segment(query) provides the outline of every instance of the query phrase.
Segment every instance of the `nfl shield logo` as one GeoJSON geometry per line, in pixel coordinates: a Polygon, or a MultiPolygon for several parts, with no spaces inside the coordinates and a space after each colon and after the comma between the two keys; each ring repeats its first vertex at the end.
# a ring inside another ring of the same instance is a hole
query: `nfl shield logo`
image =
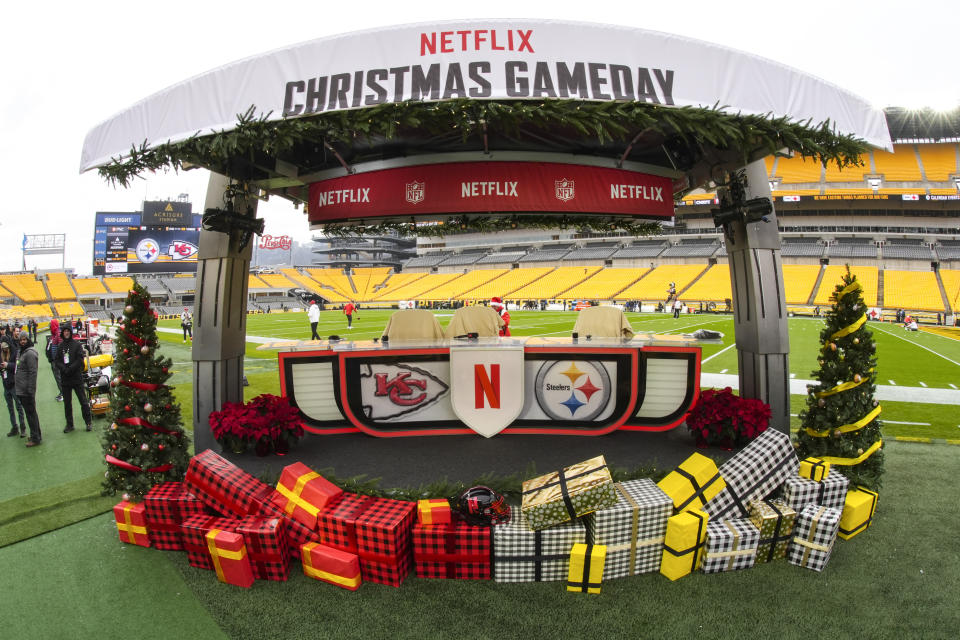
{"type": "Polygon", "coordinates": [[[450,385],[451,401],[454,412],[465,425],[486,438],[492,437],[512,423],[521,413],[524,402],[524,352],[522,346],[512,347],[450,347],[450,385]]]}
{"type": "Polygon", "coordinates": [[[573,180],[563,179],[555,181],[555,195],[558,200],[565,202],[572,200],[575,196],[575,185],[573,180]]]}
{"type": "Polygon", "coordinates": [[[405,196],[406,201],[412,204],[417,204],[423,201],[425,196],[425,182],[421,181],[415,181],[411,183],[406,183],[405,196]]]}

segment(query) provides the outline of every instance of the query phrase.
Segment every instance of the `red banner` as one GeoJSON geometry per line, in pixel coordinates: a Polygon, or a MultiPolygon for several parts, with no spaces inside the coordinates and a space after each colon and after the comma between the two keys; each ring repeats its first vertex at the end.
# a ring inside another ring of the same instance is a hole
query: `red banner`
{"type": "Polygon", "coordinates": [[[514,213],[535,212],[558,214],[601,214],[644,217],[671,217],[674,213],[671,179],[619,169],[554,163],[516,162],[474,162],[415,166],[355,174],[310,184],[309,193],[309,220],[318,223],[389,216],[412,216],[488,212],[514,213]]]}

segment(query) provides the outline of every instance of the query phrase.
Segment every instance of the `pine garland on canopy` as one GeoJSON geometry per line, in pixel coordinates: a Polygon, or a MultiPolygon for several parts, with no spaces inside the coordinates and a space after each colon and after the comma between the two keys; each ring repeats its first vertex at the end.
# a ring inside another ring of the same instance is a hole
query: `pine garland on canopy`
{"type": "Polygon", "coordinates": [[[127,500],[138,501],[156,484],[170,480],[182,480],[187,468],[189,440],[183,429],[180,406],[173,398],[172,388],[164,383],[170,378],[172,361],[159,353],[156,329],[157,319],[150,305],[149,295],[141,285],[135,283],[127,297],[122,320],[117,332],[112,398],[109,415],[110,421],[103,444],[107,469],[102,493],[107,496],[122,492],[127,500]]]}
{"type": "Polygon", "coordinates": [[[860,284],[848,266],[831,299],[836,301],[826,315],[826,324],[820,335],[822,346],[819,358],[820,370],[813,372],[813,377],[820,382],[809,389],[806,410],[800,413],[801,423],[797,444],[799,458],[814,457],[822,458],[832,464],[831,474],[835,470],[847,476],[853,486],[862,485],[874,490],[880,489],[883,466],[880,413],[882,407],[875,398],[876,346],[867,322],[867,308],[862,297],[860,284]]]}

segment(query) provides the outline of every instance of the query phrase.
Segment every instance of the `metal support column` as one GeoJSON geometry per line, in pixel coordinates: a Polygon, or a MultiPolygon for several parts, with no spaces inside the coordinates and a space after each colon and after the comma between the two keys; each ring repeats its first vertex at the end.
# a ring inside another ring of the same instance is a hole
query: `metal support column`
{"type": "MultiPolygon", "coordinates": [[[[221,409],[224,402],[243,402],[243,362],[245,350],[248,279],[253,240],[240,250],[241,231],[226,233],[201,230],[199,240],[198,265],[195,289],[193,360],[193,419],[195,452],[217,447],[208,424],[210,413],[221,409]]],[[[211,173],[204,210],[211,208],[224,209],[224,192],[230,181],[224,176],[211,173]]],[[[235,210],[246,212],[249,206],[255,216],[258,201],[254,198],[247,201],[234,201],[235,210]]]]}
{"type": "MultiPolygon", "coordinates": [[[[772,407],[771,427],[789,433],[790,416],[789,371],[788,362],[789,342],[779,235],[775,211],[765,217],[769,220],[749,223],[733,222],[729,224],[726,242],[730,268],[734,314],[735,337],[738,353],[740,396],[761,399],[772,407]]],[[[771,194],[764,160],[757,160],[746,167],[745,199],[762,197],[770,199],[771,194]]]]}

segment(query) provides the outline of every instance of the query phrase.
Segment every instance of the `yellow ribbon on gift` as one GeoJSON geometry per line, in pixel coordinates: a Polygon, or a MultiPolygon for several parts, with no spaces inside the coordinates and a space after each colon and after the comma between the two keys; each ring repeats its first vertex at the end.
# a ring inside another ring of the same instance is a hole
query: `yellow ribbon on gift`
{"type": "Polygon", "coordinates": [[[418,501],[418,514],[422,525],[431,525],[436,524],[434,520],[434,511],[440,511],[449,510],[449,501],[446,499],[422,499],[418,501]]]}
{"type": "Polygon", "coordinates": [[[128,542],[132,544],[136,544],[136,535],[146,535],[147,531],[146,527],[132,524],[131,511],[135,505],[129,504],[123,508],[124,518],[124,523],[117,523],[118,531],[127,534],[128,542]]]}
{"type": "Polygon", "coordinates": [[[630,537],[629,572],[632,575],[635,571],[637,546],[637,541],[639,525],[639,505],[619,482],[615,486],[618,491],[629,504],[632,512],[632,520],[630,537]]]}
{"type": "Polygon", "coordinates": [[[815,397],[819,398],[831,396],[856,387],[862,384],[869,379],[864,375],[859,382],[853,381],[847,381],[825,391],[815,393],[815,397]]]}
{"type": "Polygon", "coordinates": [[[320,543],[310,543],[303,545],[301,550],[304,572],[308,577],[319,579],[330,582],[339,586],[350,588],[355,588],[359,586],[361,582],[361,575],[359,574],[353,577],[340,576],[336,574],[318,569],[313,567],[312,562],[312,556],[310,551],[320,543]]]}
{"type": "Polygon", "coordinates": [[[839,330],[831,335],[831,339],[837,339],[848,335],[860,329],[867,320],[866,312],[857,321],[839,330]]]}
{"type": "Polygon", "coordinates": [[[882,447],[882,440],[878,440],[861,455],[856,458],[848,458],[838,457],[820,456],[820,459],[833,465],[850,466],[859,464],[867,459],[875,452],[882,447]]]}
{"type": "Polygon", "coordinates": [[[277,491],[288,500],[284,510],[287,515],[292,515],[298,505],[313,517],[317,516],[320,509],[302,498],[302,493],[307,483],[321,476],[317,472],[311,471],[298,477],[294,487],[292,490],[278,482],[277,491]]]}
{"type": "MultiPolygon", "coordinates": [[[[860,429],[867,425],[881,413],[882,405],[879,405],[861,419],[853,423],[842,425],[834,429],[829,429],[825,431],[817,431],[810,428],[806,428],[806,433],[813,437],[827,437],[834,431],[838,431],[842,433],[852,432],[860,429]]],[[[820,458],[827,461],[827,458],[820,458]]]]}
{"type": "MultiPolygon", "coordinates": [[[[801,566],[805,566],[811,550],[815,550],[824,552],[828,552],[832,549],[833,541],[828,545],[824,545],[818,544],[806,539],[797,536],[793,538],[795,543],[805,547],[801,562],[801,566]]],[[[809,535],[812,539],[816,534],[817,526],[820,518],[826,510],[826,507],[820,506],[818,511],[812,520],[809,535]]]]}
{"type": "Polygon", "coordinates": [[[222,582],[227,582],[220,560],[222,558],[230,560],[242,560],[246,555],[246,546],[237,551],[224,550],[217,547],[216,542],[216,537],[222,531],[218,529],[211,529],[206,536],[208,550],[211,556],[218,579],[222,582]]]}
{"type": "Polygon", "coordinates": [[[837,299],[838,301],[847,295],[853,292],[862,288],[860,282],[856,281],[848,285],[837,294],[837,299]]]}
{"type": "Polygon", "coordinates": [[[559,474],[563,474],[565,482],[569,483],[569,492],[571,496],[596,486],[611,482],[612,478],[602,455],[564,468],[561,472],[553,472],[523,482],[522,487],[524,509],[563,500],[563,492],[559,474]]]}

